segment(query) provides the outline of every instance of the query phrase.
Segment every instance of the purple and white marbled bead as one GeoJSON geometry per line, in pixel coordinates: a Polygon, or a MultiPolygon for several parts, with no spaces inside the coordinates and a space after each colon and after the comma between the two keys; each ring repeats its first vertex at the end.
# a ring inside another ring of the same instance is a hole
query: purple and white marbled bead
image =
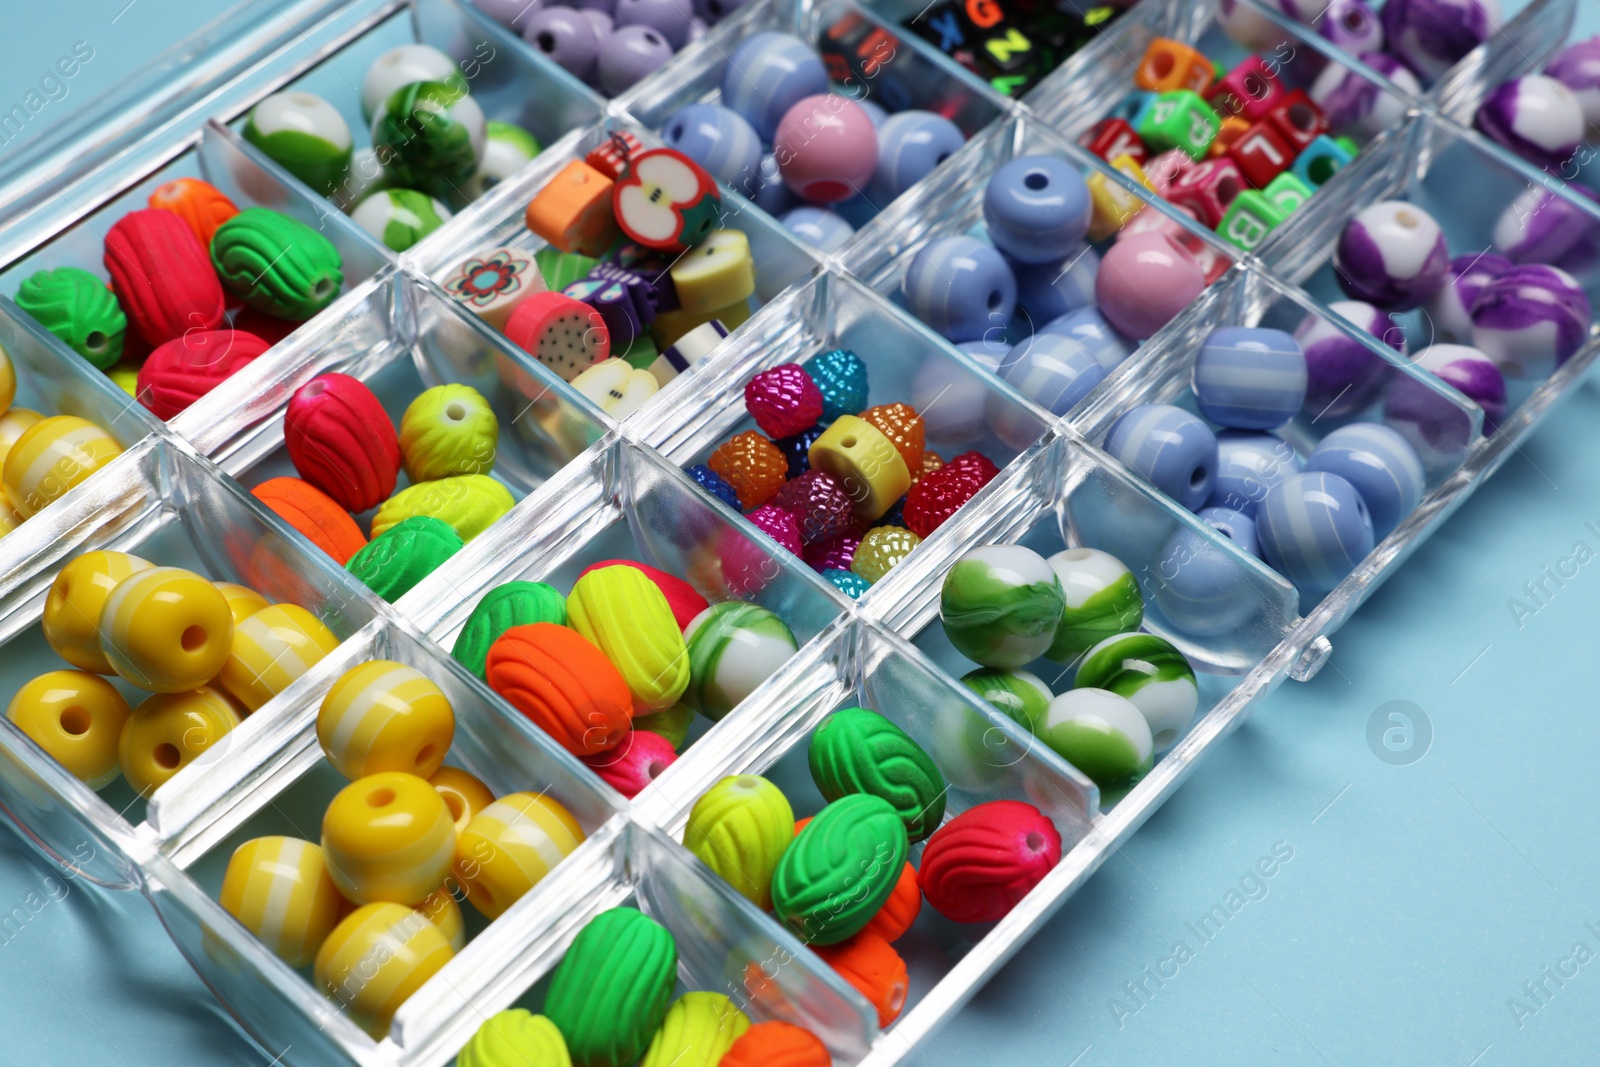
{"type": "MultiPolygon", "coordinates": [[[[1305,410],[1315,417],[1345,418],[1365,409],[1377,399],[1389,374],[1389,364],[1379,355],[1320,315],[1309,315],[1296,330],[1294,335],[1305,353],[1308,375],[1305,410]]],[[[1406,351],[1405,337],[1402,329],[1389,314],[1361,301],[1340,301],[1329,304],[1331,310],[1402,354],[1406,351]]]]}
{"type": "Polygon", "coordinates": [[[1475,123],[1487,136],[1536,165],[1549,168],[1561,166],[1572,158],[1582,144],[1586,131],[1583,109],[1576,94],[1558,80],[1541,75],[1528,75],[1507,82],[1492,90],[1479,106],[1475,123]]]}
{"type": "Polygon", "coordinates": [[[1549,375],[1580,348],[1592,323],[1592,308],[1585,292],[1573,277],[1560,269],[1543,264],[1524,264],[1501,274],[1484,288],[1472,306],[1473,346],[1486,354],[1509,379],[1540,379],[1549,375]]]}
{"type": "MultiPolygon", "coordinates": [[[[1457,460],[1471,442],[1470,422],[1464,410],[1423,383],[1407,378],[1397,378],[1390,388],[1384,406],[1385,421],[1407,438],[1427,466],[1434,468],[1457,460]]],[[[1507,396],[1504,375],[1485,354],[1469,346],[1439,343],[1419,351],[1413,361],[1414,366],[1439,378],[1479,406],[1484,412],[1483,434],[1491,434],[1507,414],[1507,396]]]]}
{"type": "Polygon", "coordinates": [[[1600,35],[1569,46],[1545,67],[1545,74],[1567,86],[1578,98],[1586,120],[1589,126],[1600,127],[1600,35]]]}
{"type": "Polygon", "coordinates": [[[1378,52],[1383,46],[1384,40],[1383,27],[1376,12],[1365,0],[1332,0],[1315,23],[1316,32],[1332,43],[1352,53],[1378,52]]]}
{"type": "Polygon", "coordinates": [[[1388,0],[1381,12],[1387,50],[1401,60],[1425,81],[1435,80],[1495,32],[1501,24],[1500,0],[1388,0]]]}
{"type": "Polygon", "coordinates": [[[1336,247],[1334,263],[1340,285],[1349,296],[1389,311],[1406,311],[1418,307],[1444,283],[1450,259],[1442,228],[1427,212],[1405,201],[1383,201],[1363,209],[1347,223],[1336,247]]]}
{"type": "MultiPolygon", "coordinates": [[[[1554,264],[1581,245],[1592,244],[1600,228],[1592,217],[1553,191],[1542,186],[1532,185],[1510,203],[1498,218],[1493,233],[1493,247],[1513,263],[1541,262],[1554,264]]],[[[1574,184],[1567,187],[1600,203],[1600,196],[1582,186],[1574,184]]]]}
{"type": "MultiPolygon", "coordinates": [[[[1400,123],[1408,106],[1402,98],[1381,90],[1378,85],[1340,64],[1329,64],[1315,79],[1308,94],[1323,112],[1333,130],[1372,137],[1400,123]]],[[[1423,90],[1414,75],[1397,60],[1381,52],[1365,52],[1358,57],[1368,66],[1387,77],[1402,91],[1419,96],[1423,90]]]]}
{"type": "Polygon", "coordinates": [[[1471,344],[1473,329],[1471,310],[1479,295],[1493,280],[1511,269],[1514,265],[1509,259],[1492,253],[1458,257],[1451,261],[1447,281],[1424,305],[1425,319],[1424,326],[1431,343],[1471,344]]]}

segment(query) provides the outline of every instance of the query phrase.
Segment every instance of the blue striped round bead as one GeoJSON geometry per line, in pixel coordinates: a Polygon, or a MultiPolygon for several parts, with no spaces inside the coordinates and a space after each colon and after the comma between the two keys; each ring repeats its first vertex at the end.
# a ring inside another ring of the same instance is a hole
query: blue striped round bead
{"type": "Polygon", "coordinates": [[[714,104],[693,104],[677,110],[663,125],[661,135],[666,144],[692,158],[717,180],[736,187],[759,180],[762,152],[760,137],[741,115],[727,107],[714,104]]]}
{"type": "Polygon", "coordinates": [[[1260,550],[1254,519],[1249,515],[1224,507],[1207,507],[1196,513],[1199,518],[1246,553],[1259,558],[1260,550]]]}
{"type": "Polygon", "coordinates": [[[844,218],[826,208],[804,205],[792,209],[781,216],[782,225],[802,242],[822,252],[833,252],[847,242],[854,234],[855,230],[844,218]]]}
{"type": "Polygon", "coordinates": [[[1130,409],[1114,423],[1105,441],[1106,451],[1186,508],[1197,511],[1208,499],[1214,485],[1218,454],[1217,440],[1211,430],[1195,415],[1173,405],[1147,404],[1130,409]]]}
{"type": "Polygon", "coordinates": [[[1056,334],[1040,334],[1016,345],[1007,359],[1002,377],[1022,394],[1057,416],[1065,415],[1091,392],[1106,376],[1106,370],[1082,344],[1073,338],[1056,334]]]}
{"type": "Polygon", "coordinates": [[[1101,260],[1099,254],[1086,244],[1069,253],[1062,261],[1043,264],[1012,263],[1013,273],[1017,280],[1019,308],[1033,323],[1047,323],[1080,310],[1095,307],[1095,287],[1101,260]]]}
{"type": "Polygon", "coordinates": [[[1266,430],[1278,428],[1288,422],[1299,410],[1306,396],[1307,368],[1304,353],[1291,335],[1276,329],[1229,327],[1214,330],[1202,347],[1194,365],[1192,383],[1198,406],[1205,417],[1228,428],[1266,430]]]}
{"type": "Polygon", "coordinates": [[[753,200],[755,204],[770,215],[780,217],[800,203],[798,196],[783,182],[774,152],[767,152],[760,161],[756,179],[748,181],[741,180],[739,191],[753,200]]]}
{"type": "Polygon", "coordinates": [[[1126,360],[1139,343],[1122,335],[1107,322],[1096,306],[1087,306],[1052,320],[1038,329],[1040,333],[1059,334],[1075,338],[1082,343],[1109,372],[1126,360]]]}
{"type": "Polygon", "coordinates": [[[928,111],[908,110],[889,116],[877,129],[879,150],[877,163],[868,193],[881,209],[932,172],[963,145],[965,140],[959,128],[948,119],[928,111]]]}
{"type": "Polygon", "coordinates": [[[813,49],[797,36],[777,32],[761,32],[750,37],[733,52],[722,80],[722,102],[744,117],[764,141],[771,141],[784,114],[795,104],[806,97],[828,93],[829,79],[821,60],[813,49]]]}
{"type": "Polygon", "coordinates": [[[901,284],[908,308],[938,333],[955,343],[981,339],[990,329],[1004,329],[1016,307],[1016,282],[1009,266],[994,247],[967,235],[935,239],[915,254],[901,284]]]}
{"type": "Polygon", "coordinates": [[[1291,445],[1281,438],[1268,433],[1225,430],[1217,434],[1218,453],[1215,484],[1206,506],[1227,509],[1253,517],[1268,488],[1303,469],[1303,462],[1291,445]]]}
{"type": "Polygon", "coordinates": [[[1310,471],[1288,477],[1268,492],[1256,516],[1257,532],[1264,560],[1303,592],[1318,597],[1336,587],[1373,548],[1375,543],[1372,522],[1363,499],[1351,483],[1339,475],[1318,471],[1310,471]]]}
{"type": "Polygon", "coordinates": [[[1377,540],[1386,536],[1418,505],[1425,487],[1424,471],[1416,451],[1399,432],[1385,425],[1374,423],[1354,423],[1333,431],[1315,447],[1306,465],[1308,470],[1325,472],[1342,477],[1354,487],[1366,505],[1377,540]]]}

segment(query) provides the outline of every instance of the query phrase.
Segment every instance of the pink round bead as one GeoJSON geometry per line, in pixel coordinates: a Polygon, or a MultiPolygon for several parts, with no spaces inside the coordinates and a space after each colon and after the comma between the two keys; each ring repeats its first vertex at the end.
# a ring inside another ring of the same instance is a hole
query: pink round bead
{"type": "Polygon", "coordinates": [[[629,731],[624,736],[620,744],[613,749],[581,758],[583,762],[612,787],[629,799],[636,797],[669,767],[678,757],[667,738],[647,731],[629,731]]]}
{"type": "Polygon", "coordinates": [[[861,533],[852,531],[829,540],[823,541],[809,546],[804,557],[806,562],[814,569],[820,572],[831,569],[850,570],[856,552],[862,540],[861,533]]]}
{"type": "Polygon", "coordinates": [[[822,416],[823,399],[820,389],[803,367],[790,363],[759,372],[748,381],[745,388],[745,401],[748,410],[764,434],[771,438],[791,436],[813,427],[822,416]]]}
{"type": "Polygon", "coordinates": [[[1096,302],[1103,316],[1119,332],[1140,340],[1149,339],[1198,296],[1205,286],[1205,275],[1195,258],[1162,233],[1148,232],[1115,242],[1104,255],[1095,282],[1096,302]]]}
{"type": "Polygon", "coordinates": [[[859,105],[838,94],[823,94],[803,98],[784,115],[774,137],[774,151],[784,183],[800,196],[815,203],[831,203],[849,199],[863,189],[875,171],[878,152],[876,131],[868,114],[859,105]]]}
{"type": "Polygon", "coordinates": [[[771,504],[767,504],[746,515],[750,521],[793,555],[800,556],[803,550],[803,545],[798,520],[791,512],[771,504]]]}

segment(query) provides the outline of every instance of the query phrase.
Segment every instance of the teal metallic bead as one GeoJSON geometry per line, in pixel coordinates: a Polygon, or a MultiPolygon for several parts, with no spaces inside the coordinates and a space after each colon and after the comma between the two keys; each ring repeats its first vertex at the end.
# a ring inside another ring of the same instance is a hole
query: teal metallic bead
{"type": "Polygon", "coordinates": [[[858,414],[868,406],[869,386],[866,366],[854,352],[840,348],[817,356],[805,364],[805,368],[822,393],[824,405],[819,424],[828,424],[846,414],[858,414]]]}
{"type": "Polygon", "coordinates": [[[851,571],[831,568],[822,572],[822,576],[842,592],[853,600],[858,599],[867,592],[871,585],[869,581],[851,571]]]}
{"type": "Polygon", "coordinates": [[[957,650],[984,666],[1003,668],[1019,667],[1043,655],[1052,645],[1066,606],[1062,588],[1049,562],[1030,549],[1017,545],[991,545],[974,548],[959,558],[946,575],[941,592],[940,612],[946,635],[957,650]]]}
{"type": "Polygon", "coordinates": [[[1026,729],[1034,719],[1043,714],[1054,695],[1048,686],[1034,674],[1019,669],[980,668],[967,673],[961,679],[963,684],[987,702],[1026,729]]]}
{"type": "Polygon", "coordinates": [[[1125,633],[1108,638],[1089,650],[1079,666],[1075,681],[1075,687],[1102,689],[1126,698],[1142,713],[1151,731],[1155,751],[1160,752],[1172,747],[1193,721],[1198,703],[1198,690],[1193,669],[1180,651],[1165,639],[1149,633],[1125,633]]]}

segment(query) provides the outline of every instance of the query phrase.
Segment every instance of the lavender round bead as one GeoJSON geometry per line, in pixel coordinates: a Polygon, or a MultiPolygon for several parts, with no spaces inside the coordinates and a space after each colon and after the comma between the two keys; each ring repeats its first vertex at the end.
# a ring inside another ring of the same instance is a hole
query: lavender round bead
{"type": "Polygon", "coordinates": [[[1074,338],[1084,345],[1109,372],[1113,370],[1130,356],[1138,343],[1117,332],[1105,319],[1096,307],[1088,306],[1055,319],[1038,328],[1041,334],[1060,334],[1074,338]]]}
{"type": "Polygon", "coordinates": [[[1437,79],[1499,28],[1501,21],[1499,0],[1388,0],[1381,12],[1387,49],[1426,82],[1437,79]]]}
{"type": "MultiPolygon", "coordinates": [[[[1466,413],[1426,384],[1407,378],[1396,378],[1385,399],[1384,420],[1405,436],[1429,468],[1455,461],[1472,441],[1472,428],[1466,413]]],[[[1504,378],[1498,367],[1484,354],[1466,345],[1440,344],[1421,350],[1414,359],[1414,366],[1439,378],[1479,406],[1484,412],[1483,433],[1491,434],[1506,415],[1507,397],[1504,378]]]]}
{"type": "Polygon", "coordinates": [[[1192,386],[1200,412],[1211,421],[1228,428],[1248,430],[1272,430],[1285,424],[1302,408],[1308,379],[1304,353],[1293,337],[1279,329],[1228,327],[1213,330],[1197,355],[1192,374],[1192,386]]]}
{"type": "Polygon", "coordinates": [[[1017,282],[1019,307],[1032,323],[1047,323],[1079,310],[1095,306],[1095,284],[1100,265],[1100,256],[1091,246],[1083,245],[1058,263],[1034,264],[1012,262],[1012,270],[1017,282]]]}
{"type": "Polygon", "coordinates": [[[1351,53],[1375,52],[1382,48],[1384,40],[1383,27],[1375,11],[1363,0],[1332,0],[1315,24],[1316,31],[1326,39],[1351,53]]]}
{"type": "Polygon", "coordinates": [[[1197,513],[1197,517],[1236,545],[1241,551],[1259,558],[1260,549],[1254,520],[1252,516],[1224,507],[1206,507],[1197,513]]]}
{"type": "Polygon", "coordinates": [[[1205,503],[1207,507],[1224,509],[1252,517],[1270,488],[1303,468],[1302,460],[1290,444],[1276,435],[1251,431],[1224,430],[1216,435],[1217,445],[1216,477],[1212,490],[1205,503]]]}
{"type": "MultiPolygon", "coordinates": [[[[1372,137],[1399,123],[1406,113],[1407,105],[1401,97],[1382,91],[1379,86],[1341,64],[1328,64],[1314,80],[1309,90],[1312,99],[1322,110],[1332,129],[1372,137]]],[[[1401,90],[1417,96],[1423,92],[1414,75],[1393,57],[1380,52],[1363,52],[1359,58],[1377,72],[1386,76],[1401,90]]]]}
{"type": "Polygon", "coordinates": [[[1584,290],[1573,277],[1560,269],[1542,264],[1527,264],[1512,268],[1491,281],[1478,296],[1471,309],[1473,346],[1489,356],[1509,379],[1539,379],[1548,376],[1580,348],[1592,324],[1592,308],[1584,290]]]}
{"type": "Polygon", "coordinates": [[[772,139],[783,116],[794,104],[807,97],[828,93],[829,81],[825,68],[814,50],[801,39],[792,35],[769,31],[755,34],[743,42],[731,55],[721,84],[723,103],[746,118],[765,142],[772,139]]]}
{"type": "MultiPolygon", "coordinates": [[[[1145,586],[1151,595],[1147,600],[1147,618],[1151,601],[1172,628],[1197,638],[1237,631],[1259,611],[1259,595],[1254,590],[1259,580],[1248,566],[1198,531],[1182,525],[1162,545],[1145,586]]],[[[1231,529],[1241,530],[1238,520],[1230,522],[1231,529]]],[[[1243,550],[1246,546],[1224,533],[1243,550]]]]}
{"type": "Polygon", "coordinates": [[[861,99],[856,101],[861,108],[866,112],[875,129],[880,131],[889,117],[888,113],[883,107],[868,99],[861,99]]]}
{"type": "Polygon", "coordinates": [[[1487,136],[1536,165],[1544,167],[1559,167],[1571,160],[1587,133],[1583,109],[1577,95],[1556,79],[1534,74],[1511,80],[1492,90],[1479,106],[1475,123],[1487,136]]]}
{"type": "Polygon", "coordinates": [[[1387,425],[1363,422],[1350,424],[1332,432],[1317,445],[1306,462],[1306,469],[1339,475],[1355,487],[1367,507],[1376,540],[1381,540],[1417,507],[1425,487],[1424,470],[1417,453],[1402,435],[1387,425]]]}
{"type": "Polygon", "coordinates": [[[823,252],[832,252],[846,243],[855,232],[853,227],[841,216],[825,208],[803,205],[786,212],[781,219],[782,224],[802,242],[823,252]]]}
{"type": "Polygon", "coordinates": [[[1416,308],[1444,283],[1448,269],[1449,254],[1441,227],[1426,211],[1404,201],[1385,201],[1364,208],[1347,223],[1337,245],[1334,262],[1341,288],[1351,297],[1390,311],[1404,311],[1416,308]]]}
{"type": "Polygon", "coordinates": [[[612,33],[614,26],[613,16],[608,12],[599,8],[587,7],[579,7],[579,11],[594,27],[597,34],[601,39],[603,48],[604,40],[612,33]]]}
{"type": "MultiPolygon", "coordinates": [[[[1557,264],[1566,256],[1576,250],[1593,250],[1600,228],[1592,216],[1553,191],[1542,186],[1531,185],[1502,212],[1493,230],[1493,243],[1496,250],[1513,263],[1539,262],[1557,264]]],[[[1600,196],[1582,185],[1570,184],[1566,188],[1599,203],[1600,196]]]]}
{"type": "Polygon", "coordinates": [[[1366,504],[1352,484],[1339,475],[1320,471],[1309,471],[1289,477],[1268,492],[1254,520],[1264,560],[1303,592],[1319,597],[1339,584],[1372,550],[1376,539],[1366,504]]]}
{"type": "Polygon", "coordinates": [[[997,169],[987,183],[983,203],[984,220],[991,240],[1010,258],[1023,263],[1046,264],[1067,259],[1084,240],[1090,222],[1091,204],[1087,183],[1075,167],[1054,156],[1032,155],[1013,159],[997,169]]]}
{"type": "Polygon", "coordinates": [[[1108,373],[1083,344],[1070,337],[1056,334],[1039,334],[1016,345],[1008,357],[1002,377],[1022,394],[1057,416],[1065,415],[1091,392],[1108,373]]]}
{"type": "Polygon", "coordinates": [[[690,28],[691,8],[677,0],[616,0],[614,14],[617,27],[644,26],[654,29],[662,35],[675,50],[687,44],[690,28]]]}
{"type": "Polygon", "coordinates": [[[696,15],[708,25],[713,25],[740,9],[748,0],[694,0],[693,7],[696,15]]]}
{"type": "Polygon", "coordinates": [[[617,96],[665,64],[674,54],[671,46],[659,32],[648,26],[629,26],[616,29],[601,41],[598,57],[598,79],[601,89],[609,95],[617,96]]]}
{"type": "MultiPolygon", "coordinates": [[[[1297,328],[1294,335],[1305,354],[1307,366],[1307,387],[1304,408],[1314,418],[1331,417],[1344,418],[1363,410],[1377,398],[1388,376],[1389,366],[1377,353],[1320,315],[1307,315],[1297,328]]],[[[1406,348],[1404,333],[1397,322],[1388,314],[1362,301],[1337,301],[1329,305],[1330,310],[1403,354],[1406,348]]]]}
{"type": "Polygon", "coordinates": [[[1208,500],[1215,482],[1218,448],[1216,436],[1198,417],[1178,407],[1161,404],[1145,404],[1130,409],[1113,424],[1106,438],[1105,450],[1189,510],[1197,510],[1208,500]]]}
{"type": "Polygon", "coordinates": [[[878,160],[867,194],[882,208],[932,172],[963,145],[965,140],[959,128],[948,119],[928,111],[907,110],[888,117],[880,123],[874,122],[878,140],[878,160]]]}
{"type": "Polygon", "coordinates": [[[1578,98],[1587,122],[1591,127],[1600,127],[1600,35],[1569,46],[1547,65],[1544,73],[1568,87],[1578,98]]]}
{"type": "Polygon", "coordinates": [[[1003,329],[1014,314],[1017,284],[1010,268],[995,247],[968,236],[937,238],[916,252],[901,284],[908,308],[932,328],[954,343],[982,338],[990,329],[1003,329]]]}
{"type": "Polygon", "coordinates": [[[580,79],[587,81],[595,74],[600,48],[600,38],[592,23],[575,9],[564,7],[550,7],[537,12],[525,22],[522,30],[523,38],[547,57],[580,79]]]}
{"type": "Polygon", "coordinates": [[[474,6],[490,18],[507,27],[520,32],[527,19],[544,7],[544,0],[474,0],[474,6]]]}
{"type": "Polygon", "coordinates": [[[729,108],[714,104],[692,104],[678,110],[669,117],[661,129],[661,135],[666,144],[695,160],[719,181],[736,186],[743,175],[758,174],[762,155],[762,147],[758,135],[745,119],[729,108]]]}

